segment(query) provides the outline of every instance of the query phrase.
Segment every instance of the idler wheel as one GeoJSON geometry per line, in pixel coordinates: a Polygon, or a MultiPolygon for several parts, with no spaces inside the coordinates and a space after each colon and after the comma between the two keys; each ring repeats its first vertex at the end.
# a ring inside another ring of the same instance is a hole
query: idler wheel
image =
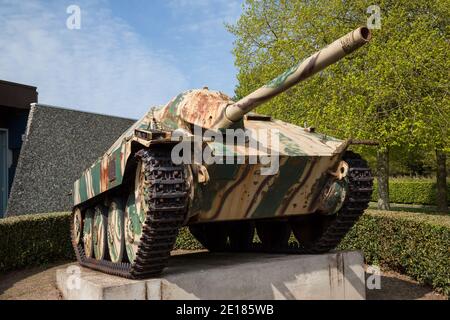
{"type": "Polygon", "coordinates": [[[101,205],[97,205],[95,209],[93,229],[94,253],[95,258],[98,260],[104,260],[107,256],[108,251],[107,244],[107,240],[108,212],[107,208],[101,205]]]}
{"type": "Polygon", "coordinates": [[[189,229],[192,235],[207,249],[212,252],[218,252],[226,250],[227,240],[227,234],[226,225],[217,222],[215,223],[207,223],[197,224],[189,226],[189,229]]]}
{"type": "Polygon", "coordinates": [[[86,257],[91,258],[93,257],[93,230],[94,210],[90,208],[88,209],[87,209],[85,214],[85,218],[83,222],[83,241],[84,249],[86,257]]]}
{"type": "Polygon", "coordinates": [[[107,232],[109,255],[112,262],[121,262],[123,259],[125,251],[124,223],[124,204],[122,200],[118,198],[114,198],[110,204],[109,208],[108,217],[108,234],[107,232]]]}
{"type": "Polygon", "coordinates": [[[256,221],[255,223],[258,236],[262,243],[262,245],[265,250],[269,250],[273,248],[280,248],[287,247],[288,243],[291,233],[291,228],[288,222],[283,220],[277,220],[274,219],[270,220],[264,220],[256,221]]]}

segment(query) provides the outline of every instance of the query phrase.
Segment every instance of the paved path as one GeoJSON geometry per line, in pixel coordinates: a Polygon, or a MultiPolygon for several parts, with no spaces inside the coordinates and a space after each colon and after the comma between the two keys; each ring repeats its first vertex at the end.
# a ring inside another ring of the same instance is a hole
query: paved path
{"type": "MultiPolygon", "coordinates": [[[[49,300],[59,300],[62,298],[56,287],[56,269],[67,267],[74,262],[63,262],[55,264],[6,273],[0,276],[0,300],[13,299],[27,299],[36,300],[40,299],[49,300]]],[[[428,286],[423,286],[406,276],[390,271],[384,271],[381,275],[381,289],[367,290],[367,300],[389,299],[428,300],[444,300],[448,298],[435,292],[428,286]]],[[[175,254],[182,254],[186,251],[176,251],[175,254]]]]}
{"type": "Polygon", "coordinates": [[[6,273],[0,276],[0,300],[7,300],[11,299],[16,300],[59,300],[62,298],[56,286],[56,269],[72,264],[70,263],[60,263],[54,264],[6,273]]]}

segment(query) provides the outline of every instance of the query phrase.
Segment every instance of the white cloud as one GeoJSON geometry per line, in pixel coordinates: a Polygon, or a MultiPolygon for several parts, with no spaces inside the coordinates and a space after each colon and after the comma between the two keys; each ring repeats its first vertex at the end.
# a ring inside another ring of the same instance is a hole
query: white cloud
{"type": "Polygon", "coordinates": [[[113,17],[104,1],[76,1],[81,9],[81,30],[70,30],[66,28],[66,8],[69,4],[64,5],[59,2],[0,1],[0,79],[8,80],[38,86],[39,102],[95,112],[137,118],[147,111],[150,105],[161,104],[188,87],[188,82],[182,73],[170,63],[170,58],[146,47],[138,35],[124,22],[113,17]]]}

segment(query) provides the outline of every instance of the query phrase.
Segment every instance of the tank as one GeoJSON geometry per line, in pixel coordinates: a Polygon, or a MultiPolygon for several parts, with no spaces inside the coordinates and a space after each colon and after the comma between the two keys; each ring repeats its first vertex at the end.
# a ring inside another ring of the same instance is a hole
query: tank
{"type": "Polygon", "coordinates": [[[343,58],[369,41],[372,36],[369,29],[362,27],[347,34],[288,70],[262,87],[236,102],[223,93],[206,88],[187,91],[170,100],[166,105],[153,108],[130,128],[75,181],[73,191],[74,203],[71,236],[76,256],[82,266],[129,278],[143,278],[159,275],[167,265],[180,228],[187,226],[194,237],[209,251],[256,252],[305,254],[324,253],[334,248],[368,206],[372,191],[372,175],[366,161],[349,149],[353,139],[341,140],[315,132],[314,128],[305,128],[251,112],[254,108],[343,58]]]}

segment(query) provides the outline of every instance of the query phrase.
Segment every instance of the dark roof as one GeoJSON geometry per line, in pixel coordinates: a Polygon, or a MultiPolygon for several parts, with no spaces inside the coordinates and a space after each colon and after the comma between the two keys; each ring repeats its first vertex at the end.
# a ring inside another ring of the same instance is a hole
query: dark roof
{"type": "Polygon", "coordinates": [[[32,89],[36,90],[37,88],[37,87],[29,85],[13,82],[4,80],[0,80],[0,84],[8,85],[13,86],[17,86],[25,88],[32,89]]]}
{"type": "Polygon", "coordinates": [[[0,106],[5,107],[21,109],[30,109],[31,103],[38,103],[38,95],[37,88],[33,86],[26,85],[8,81],[0,80],[0,106]]]}
{"type": "Polygon", "coordinates": [[[72,207],[72,198],[69,194],[73,187],[73,182],[80,177],[82,171],[88,167],[111,146],[118,137],[135,122],[135,120],[83,112],[43,105],[33,104],[28,121],[26,137],[22,147],[14,180],[8,204],[7,215],[13,215],[61,211],[70,211],[72,207]]]}

